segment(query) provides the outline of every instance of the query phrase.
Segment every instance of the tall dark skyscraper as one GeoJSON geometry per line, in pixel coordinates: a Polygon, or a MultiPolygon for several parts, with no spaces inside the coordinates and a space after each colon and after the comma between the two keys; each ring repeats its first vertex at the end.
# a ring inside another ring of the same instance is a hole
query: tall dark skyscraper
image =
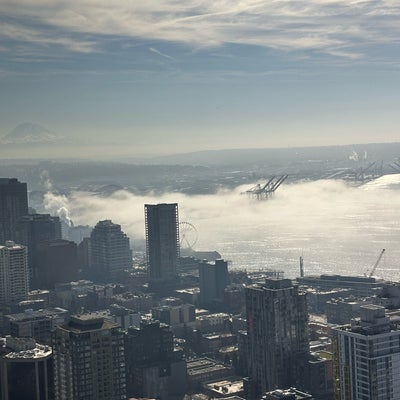
{"type": "Polygon", "coordinates": [[[300,373],[300,362],[307,359],[308,347],[308,335],[307,324],[308,320],[306,296],[298,292],[298,286],[292,284],[290,279],[267,279],[265,285],[254,285],[246,288],[246,302],[249,382],[248,399],[259,398],[267,391],[277,388],[286,388],[298,385],[300,373]]]}
{"type": "Polygon", "coordinates": [[[37,256],[38,268],[37,273],[38,287],[42,289],[54,289],[55,283],[65,283],[77,280],[78,278],[78,265],[77,246],[75,242],[59,239],[60,240],[46,241],[37,245],[37,256]]]}
{"type": "Polygon", "coordinates": [[[122,275],[123,271],[132,267],[132,260],[130,248],[129,239],[125,233],[121,230],[121,226],[112,222],[111,220],[104,220],[97,223],[91,234],[91,255],[92,269],[91,273],[93,277],[103,280],[116,280],[122,275]]]}
{"type": "Polygon", "coordinates": [[[59,217],[54,217],[47,214],[33,214],[29,215],[26,215],[19,218],[16,226],[18,243],[28,247],[28,263],[30,271],[31,285],[32,288],[40,287],[39,282],[39,270],[40,266],[37,259],[38,247],[42,242],[61,239],[61,225],[59,217]]]}
{"type": "Polygon", "coordinates": [[[0,349],[1,392],[2,400],[53,400],[53,367],[52,350],[50,346],[40,344],[36,343],[34,339],[26,337],[22,338],[21,337],[15,338],[7,335],[4,345],[0,349]]]}
{"type": "Polygon", "coordinates": [[[0,245],[4,245],[7,240],[16,240],[16,224],[18,219],[22,216],[28,214],[27,184],[19,182],[16,178],[0,178],[0,245]]]}
{"type": "Polygon", "coordinates": [[[171,364],[173,360],[174,349],[173,342],[173,334],[169,326],[162,324],[157,321],[141,321],[140,328],[129,328],[125,337],[125,349],[127,373],[127,381],[128,395],[133,396],[156,398],[163,394],[162,398],[167,398],[165,391],[166,382],[171,374],[171,364]]]}
{"type": "Polygon", "coordinates": [[[217,259],[214,264],[207,263],[206,261],[199,263],[200,294],[200,302],[202,306],[210,306],[215,305],[223,300],[224,290],[226,288],[228,281],[228,271],[227,262],[222,259],[217,259]]]}
{"type": "Polygon", "coordinates": [[[175,203],[171,204],[161,204],[155,205],[145,204],[146,247],[147,259],[150,287],[156,289],[167,286],[174,283],[177,277],[177,266],[180,253],[179,232],[178,204],[175,203]]]}

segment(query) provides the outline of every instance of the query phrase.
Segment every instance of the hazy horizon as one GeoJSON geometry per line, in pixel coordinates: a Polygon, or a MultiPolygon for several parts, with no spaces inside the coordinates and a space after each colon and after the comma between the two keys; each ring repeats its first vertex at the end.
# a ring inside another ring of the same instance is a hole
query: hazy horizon
{"type": "MultiPolygon", "coordinates": [[[[0,114],[1,120],[0,135],[7,134],[24,121],[37,123],[66,138],[68,143],[76,143],[75,148],[65,147],[70,153],[80,151],[83,157],[120,155],[167,154],[227,148],[276,148],[388,142],[397,142],[400,117],[397,108],[399,101],[399,60],[400,7],[390,1],[298,1],[280,0],[272,2],[246,1],[197,1],[112,2],[80,0],[60,4],[49,1],[4,0],[0,4],[0,114]]],[[[32,151],[39,158],[38,148],[32,151]]],[[[62,156],[62,149],[55,156],[62,156]]]]}
{"type": "Polygon", "coordinates": [[[174,151],[165,147],[154,149],[150,152],[135,152],[135,148],[131,148],[124,144],[112,146],[108,145],[80,145],[72,143],[40,143],[26,144],[0,145],[0,156],[5,160],[13,160],[17,161],[32,160],[62,160],[66,161],[70,160],[107,161],[119,161],[124,162],[128,160],[143,162],[161,157],[171,157],[183,155],[198,154],[210,152],[218,152],[241,151],[245,152],[250,151],[277,150],[333,148],[369,146],[378,145],[395,145],[400,144],[400,138],[399,140],[391,141],[348,143],[344,143],[304,146],[306,145],[279,147],[232,147],[210,148],[182,149],[182,151],[174,151]]]}

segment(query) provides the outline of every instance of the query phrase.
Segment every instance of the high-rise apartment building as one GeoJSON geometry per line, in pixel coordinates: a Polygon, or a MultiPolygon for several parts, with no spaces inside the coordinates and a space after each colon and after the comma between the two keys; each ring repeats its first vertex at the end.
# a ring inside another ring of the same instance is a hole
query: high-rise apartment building
{"type": "Polygon", "coordinates": [[[28,214],[27,184],[19,182],[16,178],[0,178],[0,245],[4,245],[5,242],[9,240],[16,240],[16,224],[18,219],[22,216],[28,214]]]}
{"type": "Polygon", "coordinates": [[[286,388],[298,385],[300,373],[300,361],[306,361],[308,352],[308,334],[307,325],[308,319],[306,299],[305,294],[300,293],[297,286],[288,279],[267,279],[264,285],[259,284],[247,287],[245,291],[246,299],[247,329],[248,383],[246,391],[249,399],[258,398],[267,391],[277,388],[286,388]]]}
{"type": "Polygon", "coordinates": [[[126,400],[124,341],[123,332],[119,325],[95,314],[72,316],[68,323],[56,328],[53,339],[55,400],[81,400],[85,399],[108,400],[126,400]]]}
{"type": "Polygon", "coordinates": [[[171,204],[159,204],[155,205],[145,204],[146,249],[148,270],[150,287],[156,290],[175,283],[177,278],[177,266],[180,253],[179,232],[178,204],[175,203],[171,204]]]}
{"type": "Polygon", "coordinates": [[[400,325],[391,322],[383,307],[375,305],[366,305],[361,307],[361,317],[352,320],[351,325],[347,325],[333,329],[334,382],[335,400],[389,400],[400,399],[400,325]]]}
{"type": "Polygon", "coordinates": [[[5,246],[0,246],[0,303],[7,304],[12,304],[28,299],[29,283],[28,263],[27,252],[27,248],[12,241],[6,241],[5,246]]]}
{"type": "Polygon", "coordinates": [[[104,220],[97,223],[91,234],[91,264],[90,278],[99,279],[104,281],[111,280],[117,280],[123,273],[127,269],[132,268],[132,260],[130,248],[129,239],[125,233],[121,230],[121,226],[112,222],[111,220],[104,220]]]}

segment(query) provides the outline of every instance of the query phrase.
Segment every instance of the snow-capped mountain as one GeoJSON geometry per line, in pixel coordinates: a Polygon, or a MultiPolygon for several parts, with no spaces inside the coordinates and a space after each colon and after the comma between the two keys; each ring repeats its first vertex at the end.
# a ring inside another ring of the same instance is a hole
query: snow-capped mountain
{"type": "Polygon", "coordinates": [[[63,137],[49,130],[38,124],[27,122],[26,123],[22,123],[15,127],[11,132],[4,136],[0,138],[0,144],[23,144],[46,143],[50,143],[57,142],[63,139],[63,137]]]}

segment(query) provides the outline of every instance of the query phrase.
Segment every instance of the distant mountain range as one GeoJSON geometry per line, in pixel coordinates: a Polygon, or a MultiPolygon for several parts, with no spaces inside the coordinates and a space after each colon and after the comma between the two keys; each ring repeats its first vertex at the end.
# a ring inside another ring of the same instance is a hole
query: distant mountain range
{"type": "Polygon", "coordinates": [[[11,144],[15,145],[22,144],[39,144],[52,143],[59,142],[65,138],[57,134],[38,124],[27,122],[18,125],[8,134],[0,138],[0,144],[11,144]]]}
{"type": "Polygon", "coordinates": [[[269,164],[274,166],[301,163],[322,163],[335,160],[354,165],[358,163],[368,163],[378,160],[390,163],[394,160],[399,160],[400,156],[400,142],[398,143],[378,143],[306,147],[268,148],[232,149],[214,150],[210,150],[162,156],[152,158],[151,162],[155,164],[162,164],[167,165],[171,164],[186,165],[207,165],[211,166],[216,165],[258,165],[269,164]]]}

